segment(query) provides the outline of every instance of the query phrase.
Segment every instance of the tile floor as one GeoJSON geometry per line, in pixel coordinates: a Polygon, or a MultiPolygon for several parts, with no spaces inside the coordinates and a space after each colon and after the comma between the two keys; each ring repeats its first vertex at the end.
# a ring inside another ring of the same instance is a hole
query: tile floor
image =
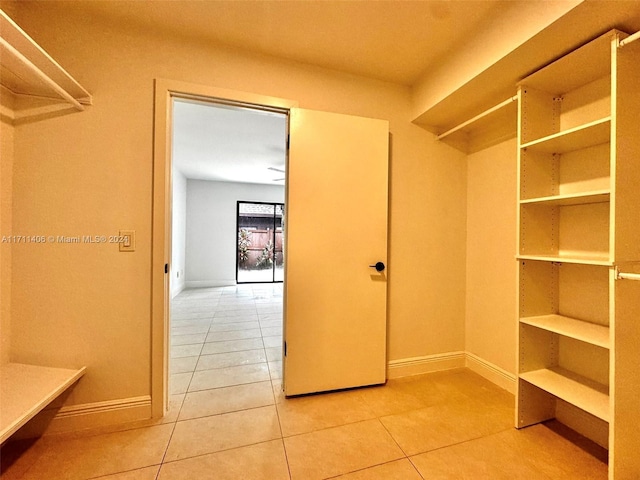
{"type": "Polygon", "coordinates": [[[602,451],[568,441],[559,424],[539,425],[518,431],[513,428],[514,397],[466,369],[391,380],[384,386],[288,399],[281,394],[282,285],[257,284],[234,287],[188,290],[172,301],[171,394],[170,412],[164,419],[63,436],[48,436],[32,441],[15,442],[2,448],[2,480],[82,479],[127,480],[224,479],[306,480],[336,478],[345,480],[380,479],[607,479],[607,470],[602,451]]]}

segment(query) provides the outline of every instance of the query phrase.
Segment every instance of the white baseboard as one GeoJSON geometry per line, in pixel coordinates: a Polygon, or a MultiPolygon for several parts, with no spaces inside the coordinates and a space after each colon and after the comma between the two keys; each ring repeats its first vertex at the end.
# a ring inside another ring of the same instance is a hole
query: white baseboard
{"type": "Polygon", "coordinates": [[[439,354],[388,361],[387,378],[391,379],[445,370],[465,367],[465,352],[450,352],[439,354]]]}
{"type": "Polygon", "coordinates": [[[485,360],[470,352],[465,352],[465,366],[471,370],[487,379],[497,385],[513,394],[516,392],[516,384],[517,378],[515,374],[510,373],[494,364],[485,360]]]}
{"type": "Polygon", "coordinates": [[[151,396],[143,396],[100,402],[62,407],[58,409],[46,409],[36,416],[20,430],[16,433],[15,438],[30,438],[45,435],[73,432],[85,429],[102,427],[151,419],[151,396]]]}
{"type": "Polygon", "coordinates": [[[214,280],[192,281],[186,281],[185,286],[187,289],[192,288],[202,288],[215,287],[232,286],[236,285],[236,279],[231,279],[229,280],[214,280]]]}
{"type": "Polygon", "coordinates": [[[458,368],[466,367],[500,387],[514,394],[516,390],[516,376],[497,366],[469,352],[450,352],[425,356],[394,360],[388,362],[387,377],[390,379],[458,368]]]}

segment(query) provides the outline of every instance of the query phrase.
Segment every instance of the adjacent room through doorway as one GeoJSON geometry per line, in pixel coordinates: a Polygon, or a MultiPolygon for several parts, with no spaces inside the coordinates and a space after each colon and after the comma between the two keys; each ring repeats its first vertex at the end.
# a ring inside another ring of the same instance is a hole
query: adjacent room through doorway
{"type": "Polygon", "coordinates": [[[260,389],[272,392],[272,382],[281,382],[282,366],[283,216],[284,212],[287,115],[285,111],[272,111],[210,101],[173,98],[172,167],[172,222],[169,381],[170,404],[183,406],[182,416],[208,414],[217,403],[215,399],[236,395],[240,391],[260,389]]]}

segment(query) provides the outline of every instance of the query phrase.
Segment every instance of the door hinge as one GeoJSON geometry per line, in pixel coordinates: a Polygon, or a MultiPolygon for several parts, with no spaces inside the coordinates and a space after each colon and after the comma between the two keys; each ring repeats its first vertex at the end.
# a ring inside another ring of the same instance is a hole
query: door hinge
{"type": "Polygon", "coordinates": [[[169,270],[169,265],[170,264],[166,263],[164,269],[164,273],[167,274],[169,270]]]}
{"type": "Polygon", "coordinates": [[[288,151],[290,147],[290,134],[287,134],[286,147],[288,151]]]}
{"type": "Polygon", "coordinates": [[[288,356],[287,355],[287,343],[285,340],[283,347],[284,357],[288,356]]]}

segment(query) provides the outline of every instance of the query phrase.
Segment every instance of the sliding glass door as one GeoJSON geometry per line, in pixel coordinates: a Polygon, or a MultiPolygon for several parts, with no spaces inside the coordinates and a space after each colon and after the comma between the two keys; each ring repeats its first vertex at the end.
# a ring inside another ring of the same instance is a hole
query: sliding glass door
{"type": "Polygon", "coordinates": [[[247,283],[282,282],[284,278],[283,267],[284,258],[283,254],[284,240],[283,236],[284,220],[284,204],[279,203],[251,202],[238,201],[237,208],[237,234],[236,279],[237,283],[247,283]]]}

